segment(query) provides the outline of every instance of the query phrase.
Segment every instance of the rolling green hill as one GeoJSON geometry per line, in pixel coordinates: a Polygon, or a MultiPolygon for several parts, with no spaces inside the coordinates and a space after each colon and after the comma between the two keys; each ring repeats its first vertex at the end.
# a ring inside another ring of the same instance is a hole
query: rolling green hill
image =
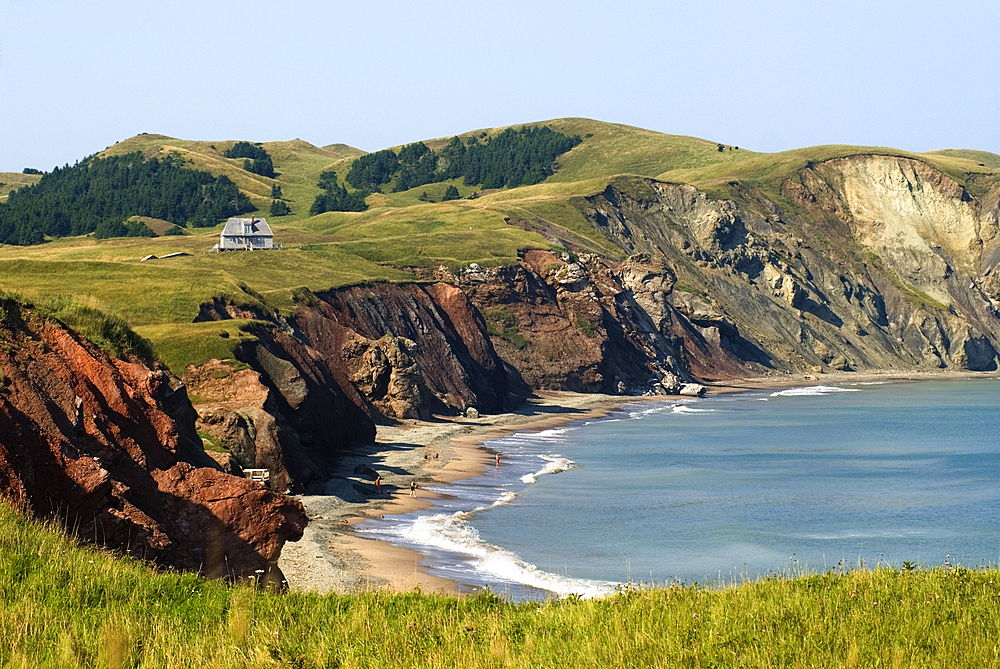
{"type": "MultiPolygon", "coordinates": [[[[340,144],[318,147],[301,140],[261,143],[273,160],[276,177],[270,178],[244,171],[242,160],[223,156],[236,140],[196,142],[147,133],[121,142],[99,154],[105,156],[141,151],[144,156],[183,158],[185,166],[229,177],[269,221],[284,251],[265,253],[205,254],[217,240],[221,227],[188,230],[185,236],[96,240],[89,236],[53,240],[35,247],[0,247],[0,287],[33,298],[56,294],[121,316],[155,341],[167,332],[174,341],[198,313],[198,305],[214,296],[241,294],[242,283],[278,307],[291,307],[291,291],[303,285],[318,290],[371,281],[412,281],[414,268],[508,265],[517,261],[519,251],[532,248],[560,249],[564,245],[621,259],[623,250],[593,227],[581,213],[582,198],[602,192],[615,175],[627,174],[695,184],[711,196],[729,196],[729,182],[751,183],[767,193],[778,194],[782,181],[812,162],[856,154],[878,153],[913,157],[931,163],[971,189],[984,187],[976,174],[992,184],[1000,171],[1000,156],[984,152],[947,150],[918,155],[887,148],[827,146],[768,154],[706,140],[571,117],[537,123],[584,141],[557,159],[558,172],[540,184],[491,191],[463,184],[461,179],[423,185],[403,192],[372,193],[365,213],[330,212],[310,217],[309,207],[321,190],[316,184],[322,171],[334,169],[342,180],[353,161],[365,152],[340,144]],[[276,185],[292,214],[273,218],[268,213],[276,185]],[[188,256],[140,262],[144,256],[183,252],[188,256]],[[456,186],[462,199],[441,202],[447,187],[456,186]]],[[[2,188],[22,187],[38,180],[38,176],[1,174],[2,188]]],[[[504,127],[463,132],[463,139],[497,136],[504,127]]],[[[439,152],[452,138],[425,139],[426,146],[439,152]]],[[[158,231],[168,227],[151,220],[158,231]]]]}

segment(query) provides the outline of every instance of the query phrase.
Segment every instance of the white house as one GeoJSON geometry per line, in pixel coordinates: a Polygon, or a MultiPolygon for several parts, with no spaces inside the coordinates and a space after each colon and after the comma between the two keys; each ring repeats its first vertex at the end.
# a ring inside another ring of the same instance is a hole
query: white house
{"type": "Polygon", "coordinates": [[[218,250],[257,250],[274,248],[273,243],[273,234],[265,219],[230,217],[221,235],[218,250]]]}

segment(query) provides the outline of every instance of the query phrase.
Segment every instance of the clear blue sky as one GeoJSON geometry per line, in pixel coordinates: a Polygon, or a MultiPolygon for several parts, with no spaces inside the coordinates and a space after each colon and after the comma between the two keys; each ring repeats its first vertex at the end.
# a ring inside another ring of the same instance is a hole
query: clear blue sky
{"type": "Polygon", "coordinates": [[[144,131],[188,139],[269,141],[300,138],[320,146],[340,142],[369,150],[486,127],[579,115],[768,151],[831,143],[878,145],[918,151],[946,148],[974,148],[1000,153],[1000,0],[974,0],[960,4],[869,0],[814,3],[769,1],[605,2],[403,2],[172,0],[0,0],[0,171],[18,171],[27,166],[45,170],[74,161],[144,131]]]}

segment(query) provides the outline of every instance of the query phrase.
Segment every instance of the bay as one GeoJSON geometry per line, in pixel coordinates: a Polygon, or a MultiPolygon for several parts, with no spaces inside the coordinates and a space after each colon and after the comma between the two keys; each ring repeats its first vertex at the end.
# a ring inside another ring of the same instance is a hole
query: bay
{"type": "Polygon", "coordinates": [[[489,586],[518,600],[555,594],[600,594],[628,582],[731,582],[774,575],[912,562],[929,567],[946,563],[996,565],[1000,559],[1000,444],[996,428],[1000,383],[993,379],[900,383],[826,385],[627,405],[607,418],[535,434],[513,435],[487,444],[501,453],[501,464],[486,475],[440,488],[444,499],[428,510],[366,524],[361,532],[416,549],[424,555],[432,573],[453,578],[468,587],[489,586]]]}

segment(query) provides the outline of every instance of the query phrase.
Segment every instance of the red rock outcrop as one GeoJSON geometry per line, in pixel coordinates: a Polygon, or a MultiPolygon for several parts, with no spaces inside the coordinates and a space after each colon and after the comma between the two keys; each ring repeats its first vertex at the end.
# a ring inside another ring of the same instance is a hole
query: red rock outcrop
{"type": "Polygon", "coordinates": [[[531,388],[630,394],[649,392],[675,392],[676,379],[688,380],[691,371],[686,355],[685,336],[697,337],[690,324],[667,303],[663,296],[670,293],[672,283],[646,279],[656,272],[639,270],[639,262],[630,260],[621,266],[585,253],[575,260],[560,258],[545,250],[526,251],[519,266],[483,269],[472,267],[460,275],[459,283],[485,317],[498,352],[531,388]]]}
{"type": "Polygon", "coordinates": [[[17,301],[6,299],[0,305],[0,372],[0,493],[13,504],[38,517],[57,517],[81,538],[171,567],[236,578],[254,575],[259,570],[269,571],[269,578],[281,578],[275,564],[285,540],[298,540],[307,521],[300,502],[270,492],[263,485],[223,473],[205,454],[194,431],[193,412],[182,385],[165,372],[109,356],[96,345],[17,301]]]}
{"type": "MultiPolygon", "coordinates": [[[[494,349],[482,317],[460,288],[440,283],[395,285],[379,283],[367,286],[357,286],[317,294],[313,305],[301,305],[294,321],[314,348],[320,352],[341,381],[350,383],[358,368],[350,359],[370,349],[372,344],[387,335],[412,341],[415,345],[406,357],[412,356],[427,387],[439,400],[460,411],[473,406],[482,411],[493,412],[510,407],[510,386],[504,364],[494,349]],[[364,346],[358,347],[359,337],[364,346]]],[[[355,399],[362,406],[372,406],[379,398],[365,396],[355,399]]],[[[405,375],[415,382],[417,375],[415,369],[405,375]]]]}

